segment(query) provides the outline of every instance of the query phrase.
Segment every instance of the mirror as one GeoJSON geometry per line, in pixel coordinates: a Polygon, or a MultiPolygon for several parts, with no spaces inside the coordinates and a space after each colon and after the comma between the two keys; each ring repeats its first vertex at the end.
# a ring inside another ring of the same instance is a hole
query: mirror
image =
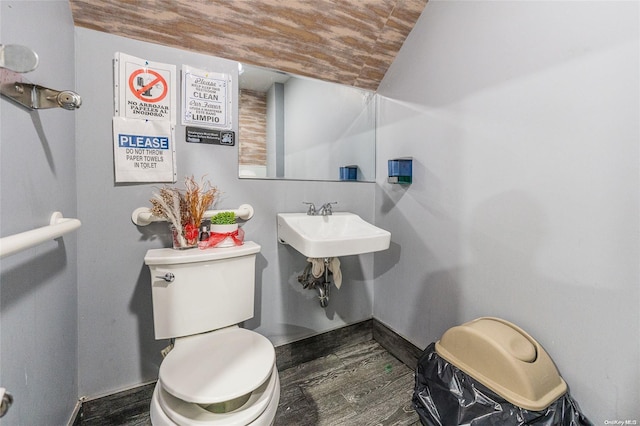
{"type": "Polygon", "coordinates": [[[375,131],[376,97],[374,92],[343,85],[316,80],[258,67],[240,65],[239,76],[239,178],[257,178],[342,181],[346,180],[375,181],[375,131]]]}

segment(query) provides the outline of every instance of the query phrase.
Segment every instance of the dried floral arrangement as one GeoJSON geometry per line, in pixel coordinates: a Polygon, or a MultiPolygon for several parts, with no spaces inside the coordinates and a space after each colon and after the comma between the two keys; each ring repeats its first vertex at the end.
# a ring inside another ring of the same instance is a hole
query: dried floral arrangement
{"type": "Polygon", "coordinates": [[[198,230],[207,209],[214,203],[219,192],[217,188],[203,178],[198,183],[193,176],[186,178],[184,183],[185,189],[165,186],[154,193],[151,199],[151,213],[155,216],[164,218],[177,230],[180,246],[188,246],[197,244],[198,230]]]}

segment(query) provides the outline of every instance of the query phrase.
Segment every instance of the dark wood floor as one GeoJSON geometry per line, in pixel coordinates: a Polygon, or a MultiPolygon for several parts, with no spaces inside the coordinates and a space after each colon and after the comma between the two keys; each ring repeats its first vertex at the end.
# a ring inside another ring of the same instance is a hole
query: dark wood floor
{"type": "Polygon", "coordinates": [[[373,340],[336,350],[331,354],[285,370],[280,372],[281,386],[281,399],[275,425],[338,425],[342,426],[387,425],[420,425],[419,419],[411,405],[411,399],[414,383],[413,371],[387,352],[376,341],[373,340]]]}
{"type": "MultiPolygon", "coordinates": [[[[343,346],[322,357],[280,371],[281,389],[280,403],[275,421],[276,426],[294,425],[299,426],[329,425],[343,426],[390,425],[420,425],[419,418],[410,404],[414,383],[413,371],[390,354],[373,339],[348,346],[343,346]]],[[[80,425],[150,425],[148,409],[153,386],[150,385],[132,393],[128,404],[123,403],[123,397],[111,403],[103,399],[98,407],[87,404],[80,425]]]]}

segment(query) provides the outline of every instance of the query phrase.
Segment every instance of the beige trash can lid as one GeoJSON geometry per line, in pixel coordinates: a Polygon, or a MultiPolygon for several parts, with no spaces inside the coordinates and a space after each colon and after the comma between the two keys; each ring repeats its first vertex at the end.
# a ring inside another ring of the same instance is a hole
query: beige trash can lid
{"type": "Polygon", "coordinates": [[[503,319],[488,317],[484,317],[448,329],[434,347],[437,354],[511,403],[528,410],[540,411],[546,408],[567,391],[567,385],[561,377],[549,355],[532,337],[519,327],[503,319]]]}

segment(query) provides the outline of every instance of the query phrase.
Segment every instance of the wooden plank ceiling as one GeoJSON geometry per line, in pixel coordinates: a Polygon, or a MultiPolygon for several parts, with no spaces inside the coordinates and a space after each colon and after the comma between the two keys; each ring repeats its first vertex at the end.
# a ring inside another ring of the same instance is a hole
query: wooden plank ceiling
{"type": "Polygon", "coordinates": [[[376,90],[380,82],[424,8],[428,0],[145,0],[69,0],[75,25],[112,34],[215,56],[371,90],[376,90]]]}

